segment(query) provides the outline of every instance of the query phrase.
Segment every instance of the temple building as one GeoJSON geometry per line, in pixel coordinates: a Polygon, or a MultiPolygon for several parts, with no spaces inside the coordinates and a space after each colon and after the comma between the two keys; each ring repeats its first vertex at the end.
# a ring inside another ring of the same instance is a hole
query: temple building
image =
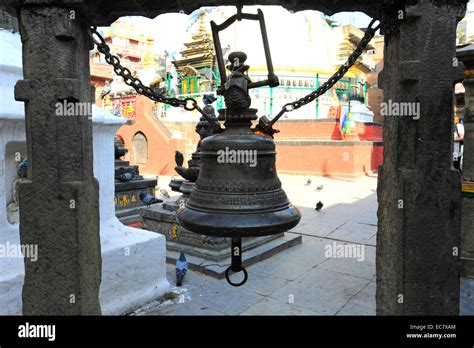
{"type": "MultiPolygon", "coordinates": [[[[156,54],[153,49],[154,39],[150,34],[139,33],[132,20],[128,18],[121,18],[115,22],[109,27],[99,31],[104,38],[105,42],[109,45],[112,53],[119,57],[122,65],[127,67],[131,71],[133,75],[139,77],[144,84],[150,84],[161,76],[166,75],[165,68],[163,63],[164,57],[156,54]]],[[[116,75],[113,70],[113,67],[106,63],[104,55],[98,52],[96,46],[90,54],[91,83],[95,86],[96,102],[97,106],[107,107],[112,113],[129,118],[133,118],[134,112],[134,101],[136,94],[132,87],[126,85],[121,77],[116,75]]]]}
{"type": "MultiPolygon", "coordinates": [[[[263,87],[252,90],[253,106],[267,115],[271,115],[289,101],[302,97],[327,81],[355,48],[364,34],[362,30],[350,25],[341,25],[314,11],[304,11],[293,14],[279,7],[268,7],[265,11],[265,17],[284,19],[284,25],[279,21],[266,21],[275,72],[280,80],[280,86],[275,88],[263,87]]],[[[199,100],[200,94],[216,90],[218,75],[209,23],[211,19],[220,24],[234,9],[202,9],[191,15],[195,19],[188,29],[190,38],[184,45],[180,58],[172,62],[177,72],[177,95],[186,97],[191,96],[199,100]]],[[[366,76],[375,69],[375,62],[370,55],[376,48],[369,43],[365,53],[346,74],[333,90],[329,91],[315,102],[315,108],[299,110],[287,115],[290,119],[315,119],[333,117],[338,106],[352,100],[359,100],[365,105],[369,86],[366,82],[366,76]]],[[[257,24],[247,20],[244,24],[237,22],[220,34],[225,61],[231,51],[241,50],[247,53],[248,58],[247,62],[250,66],[249,75],[253,81],[265,79],[267,74],[265,58],[257,24]],[[253,44],[248,44],[251,37],[253,44]]],[[[186,122],[195,119],[191,116],[183,116],[179,111],[167,108],[166,121],[186,122]]],[[[373,116],[369,109],[365,109],[363,113],[373,116]]],[[[222,106],[220,98],[217,103],[218,108],[222,106]]],[[[357,109],[353,117],[358,118],[357,109]]]]}
{"type": "Polygon", "coordinates": [[[198,28],[196,32],[191,35],[192,40],[184,43],[185,49],[180,52],[181,58],[172,62],[178,74],[178,84],[181,94],[190,94],[210,92],[215,89],[218,79],[216,73],[216,62],[212,36],[207,27],[208,23],[207,12],[202,10],[198,20],[198,28]]]}
{"type": "MultiPolygon", "coordinates": [[[[369,94],[375,101],[372,85],[367,82],[368,75],[376,73],[377,64],[374,57],[379,48],[372,42],[360,58],[334,87],[308,106],[286,114],[276,127],[283,131],[275,137],[279,152],[278,169],[284,172],[347,177],[354,177],[373,173],[382,161],[382,125],[373,123],[374,112],[367,107],[369,94]],[[302,153],[308,152],[309,157],[319,156],[321,161],[312,162],[311,168],[304,165],[304,161],[296,163],[291,155],[296,145],[302,153]],[[352,118],[343,132],[341,118],[350,113],[352,118]]],[[[260,115],[274,116],[284,104],[305,96],[328,80],[347,59],[364,35],[364,31],[351,25],[341,25],[318,12],[304,11],[292,14],[280,7],[267,7],[265,11],[270,46],[275,74],[279,77],[280,87],[262,87],[251,90],[252,107],[258,109],[260,115]]],[[[218,25],[236,9],[220,9],[201,9],[190,15],[189,38],[185,43],[180,58],[173,61],[178,81],[176,95],[180,97],[194,97],[199,103],[203,94],[215,93],[218,76],[209,22],[213,19],[218,25]]],[[[220,34],[224,58],[227,65],[227,54],[233,51],[243,51],[248,55],[249,77],[254,81],[266,79],[267,69],[258,24],[250,20],[235,23],[220,34]]],[[[188,142],[192,136],[192,130],[199,115],[170,107],[165,107],[166,113],[156,117],[176,136],[188,142]]],[[[185,156],[190,156],[193,146],[185,146],[185,156]]],[[[223,107],[222,98],[218,97],[216,109],[223,107]]],[[[246,7],[247,13],[255,10],[251,7],[246,7]]]]}
{"type": "MultiPolygon", "coordinates": [[[[129,150],[123,160],[139,166],[141,172],[149,174],[163,174],[163,169],[160,165],[168,152],[174,152],[175,142],[169,140],[168,133],[163,126],[164,133],[157,130],[155,115],[156,109],[152,102],[143,97],[138,96],[135,90],[124,83],[122,77],[116,75],[113,71],[113,67],[106,63],[104,56],[95,49],[90,53],[91,83],[96,87],[96,104],[115,115],[127,118],[129,122],[118,130],[117,136],[129,150]],[[169,143],[173,148],[162,146],[169,143]],[[153,145],[154,151],[149,147],[153,145]]],[[[113,54],[119,57],[122,65],[126,67],[146,85],[150,85],[156,89],[161,89],[167,76],[166,67],[166,57],[155,52],[154,47],[155,40],[151,34],[140,33],[133,20],[128,18],[121,18],[115,22],[111,26],[100,31],[113,54]]],[[[165,168],[172,164],[164,164],[165,168]]]]}
{"type": "MultiPolygon", "coordinates": [[[[279,153],[279,170],[291,173],[351,177],[373,173],[382,161],[381,125],[374,123],[374,112],[368,105],[377,110],[377,103],[383,95],[376,82],[380,64],[374,59],[383,49],[374,40],[359,59],[336,85],[310,105],[286,114],[277,126],[283,131],[275,137],[279,153]],[[308,156],[319,156],[322,163],[312,162],[312,168],[306,168],[301,161],[294,163],[291,155],[296,145],[300,152],[308,152],[308,156]],[[351,161],[340,160],[349,156],[351,161]]],[[[274,70],[280,81],[278,88],[262,87],[251,90],[252,107],[259,109],[259,115],[273,116],[287,103],[307,95],[327,81],[345,61],[363,37],[364,31],[351,25],[342,25],[315,11],[303,11],[292,14],[280,7],[274,6],[264,9],[274,70]]],[[[234,8],[202,8],[189,15],[187,36],[177,57],[169,60],[166,52],[161,56],[153,52],[153,37],[138,34],[128,20],[122,18],[102,33],[111,49],[134,74],[156,91],[169,97],[185,98],[192,97],[202,104],[202,95],[216,94],[219,78],[210,25],[211,19],[219,24],[235,12],[234,8]]],[[[97,104],[110,112],[130,119],[129,124],[120,128],[117,135],[129,151],[124,159],[132,165],[139,165],[143,175],[174,175],[174,151],[179,150],[188,158],[196,147],[195,125],[200,115],[160,103],[155,103],[144,97],[138,97],[132,88],[124,84],[121,77],[115,76],[98,51],[93,51],[91,63],[92,78],[96,88],[97,104]]],[[[253,81],[264,80],[267,74],[266,62],[258,24],[252,20],[235,23],[220,34],[222,50],[227,65],[227,55],[233,51],[245,51],[248,57],[249,76],[253,81]]],[[[223,108],[223,98],[217,95],[216,109],[223,108]]],[[[255,12],[255,7],[245,7],[246,12],[255,12]]]]}

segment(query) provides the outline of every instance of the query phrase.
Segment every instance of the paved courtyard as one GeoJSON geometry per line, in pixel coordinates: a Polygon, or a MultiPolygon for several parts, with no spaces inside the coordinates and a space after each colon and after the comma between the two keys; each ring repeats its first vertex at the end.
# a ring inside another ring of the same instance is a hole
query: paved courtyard
{"type": "MultiPolygon", "coordinates": [[[[365,177],[354,181],[312,177],[312,186],[305,186],[308,177],[281,175],[283,186],[291,201],[301,209],[302,219],[299,225],[290,232],[302,235],[303,243],[291,248],[247,268],[249,275],[248,281],[244,286],[237,288],[230,286],[225,279],[220,280],[189,270],[182,288],[175,287],[174,265],[167,264],[168,279],[172,285],[171,293],[159,301],[147,304],[133,313],[135,315],[375,315],[375,254],[377,223],[376,177],[365,177]],[[331,258],[327,253],[342,245],[352,245],[358,253],[351,255],[334,254],[331,258]],[[314,207],[318,201],[322,201],[324,206],[321,212],[315,211],[314,207]],[[315,189],[321,185],[325,186],[320,192],[315,189]]],[[[463,314],[474,314],[474,282],[463,284],[462,292],[463,314]]],[[[159,185],[163,188],[169,179],[160,177],[159,185]]]]}

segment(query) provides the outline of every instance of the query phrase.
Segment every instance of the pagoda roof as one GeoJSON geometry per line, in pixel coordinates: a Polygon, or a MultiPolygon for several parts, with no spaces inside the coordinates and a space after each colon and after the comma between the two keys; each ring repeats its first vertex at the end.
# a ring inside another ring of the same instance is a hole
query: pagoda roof
{"type": "Polygon", "coordinates": [[[208,57],[204,57],[200,56],[202,57],[194,57],[189,59],[185,59],[177,61],[172,62],[175,66],[177,70],[181,67],[187,66],[191,66],[196,69],[205,68],[212,68],[212,67],[214,63],[214,57],[206,56],[208,57]]]}
{"type": "Polygon", "coordinates": [[[191,46],[195,45],[211,43],[213,42],[211,38],[206,38],[206,39],[184,43],[184,45],[188,47],[191,46]]]}
{"type": "MultiPolygon", "coordinates": [[[[198,57],[194,57],[177,61],[173,61],[173,64],[177,67],[181,66],[190,65],[194,67],[202,62],[204,63],[204,62],[208,63],[209,62],[213,63],[214,61],[214,57],[208,56],[196,56],[198,57]]],[[[209,64],[204,64],[207,65],[209,64]]]]}
{"type": "Polygon", "coordinates": [[[214,51],[211,46],[206,47],[192,48],[185,50],[181,51],[180,53],[182,57],[182,59],[184,59],[191,55],[194,55],[202,53],[203,54],[211,54],[215,55],[214,51]]]}

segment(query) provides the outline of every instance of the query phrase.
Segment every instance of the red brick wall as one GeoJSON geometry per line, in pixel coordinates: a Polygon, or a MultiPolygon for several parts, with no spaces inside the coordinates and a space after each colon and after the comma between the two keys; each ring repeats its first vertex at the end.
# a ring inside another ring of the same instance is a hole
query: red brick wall
{"type": "Polygon", "coordinates": [[[342,140],[343,136],[340,128],[340,124],[331,119],[329,122],[316,122],[311,120],[305,121],[276,123],[275,128],[281,132],[275,135],[275,140],[280,140],[297,139],[301,140],[308,139],[331,140],[342,140]]]}
{"type": "Polygon", "coordinates": [[[356,123],[356,130],[358,137],[360,140],[371,141],[382,141],[383,132],[383,128],[381,126],[371,125],[373,124],[368,125],[363,123],[356,123]]]}
{"type": "Polygon", "coordinates": [[[277,170],[282,173],[335,177],[353,178],[374,173],[377,171],[377,167],[382,164],[383,154],[383,146],[366,143],[346,141],[342,141],[337,145],[331,142],[323,141],[314,141],[310,142],[277,142],[277,170]]]}
{"type": "Polygon", "coordinates": [[[342,134],[339,123],[332,119],[327,120],[284,122],[277,124],[276,128],[282,131],[275,136],[277,147],[277,171],[287,173],[322,176],[343,177],[352,178],[374,173],[382,162],[383,157],[382,134],[382,125],[356,122],[356,128],[349,134],[342,134]]]}
{"type": "MultiPolygon", "coordinates": [[[[382,138],[382,129],[380,125],[356,123],[356,127],[350,135],[343,135],[340,130],[340,124],[333,119],[328,120],[288,121],[277,123],[276,128],[282,131],[275,136],[277,147],[277,170],[282,173],[288,173],[310,175],[319,175],[352,178],[373,173],[382,162],[383,153],[382,138]]],[[[125,141],[125,146],[133,153],[131,141],[134,134],[139,131],[143,132],[148,140],[148,166],[140,166],[141,173],[164,175],[176,175],[174,168],[174,151],[178,150],[184,153],[186,162],[190,154],[185,151],[194,150],[198,140],[198,136],[194,131],[195,123],[180,123],[178,129],[182,132],[184,139],[170,139],[157,124],[151,113],[151,103],[144,97],[137,98],[136,122],[133,126],[122,126],[118,133],[125,141]]]]}

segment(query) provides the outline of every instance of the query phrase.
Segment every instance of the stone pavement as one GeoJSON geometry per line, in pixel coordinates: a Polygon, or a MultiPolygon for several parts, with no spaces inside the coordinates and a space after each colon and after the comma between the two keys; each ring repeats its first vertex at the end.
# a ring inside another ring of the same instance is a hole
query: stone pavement
{"type": "MultiPolygon", "coordinates": [[[[303,243],[280,253],[262,262],[248,267],[249,278],[247,283],[238,289],[227,284],[226,279],[218,280],[189,270],[182,288],[171,288],[177,294],[175,299],[150,303],[135,311],[133,315],[375,315],[375,252],[377,224],[377,216],[376,177],[366,177],[354,181],[312,177],[312,186],[304,186],[308,177],[300,176],[281,175],[280,178],[291,201],[300,208],[303,216],[299,225],[290,232],[303,235],[303,243]],[[360,248],[361,253],[344,257],[329,257],[326,253],[329,248],[340,245],[349,245],[360,248]],[[321,212],[315,211],[314,206],[320,200],[325,204],[321,212]],[[319,192],[314,189],[321,185],[325,187],[319,192]]],[[[464,314],[473,313],[474,282],[462,284],[464,314]]],[[[167,264],[168,278],[171,284],[175,284],[174,265],[167,264]]],[[[160,176],[160,187],[165,183],[160,176]]]]}

